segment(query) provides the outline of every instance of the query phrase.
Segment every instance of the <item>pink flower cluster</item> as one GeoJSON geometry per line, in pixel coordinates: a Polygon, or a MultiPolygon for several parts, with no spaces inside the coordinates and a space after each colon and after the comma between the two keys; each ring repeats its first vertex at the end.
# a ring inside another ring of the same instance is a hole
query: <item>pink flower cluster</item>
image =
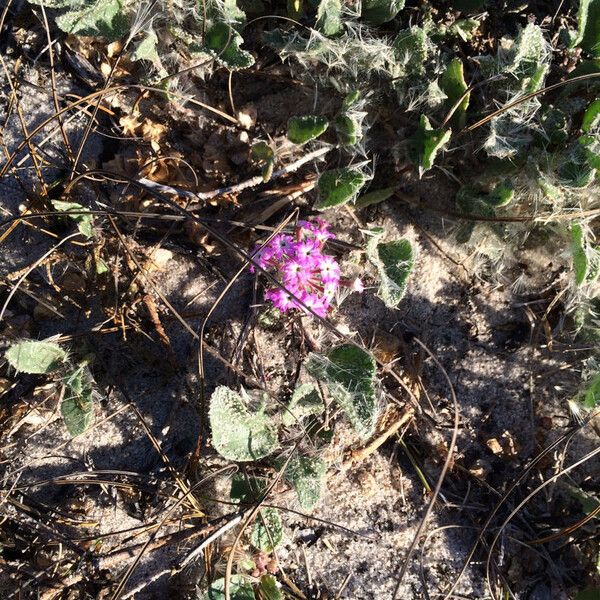
{"type": "Polygon", "coordinates": [[[299,221],[294,236],[286,234],[278,234],[263,248],[255,251],[253,257],[260,267],[280,275],[282,283],[286,289],[274,288],[265,291],[265,298],[271,301],[282,313],[292,309],[306,310],[287,291],[291,292],[318,315],[324,318],[341,286],[361,292],[364,288],[360,280],[349,281],[342,278],[339,265],[334,257],[323,253],[326,241],[336,236],[329,231],[327,222],[316,218],[314,222],[299,221]]]}

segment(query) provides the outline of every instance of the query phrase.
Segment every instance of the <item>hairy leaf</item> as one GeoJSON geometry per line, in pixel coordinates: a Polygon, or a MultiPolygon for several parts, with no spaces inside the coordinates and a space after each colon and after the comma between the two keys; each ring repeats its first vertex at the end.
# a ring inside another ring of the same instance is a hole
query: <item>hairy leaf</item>
{"type": "Polygon", "coordinates": [[[589,267],[589,262],[587,256],[585,245],[585,241],[583,229],[580,224],[574,223],[571,228],[571,251],[576,284],[579,286],[583,284],[586,279],[589,267]]]}
{"type": "Polygon", "coordinates": [[[294,489],[297,495],[300,506],[305,510],[309,511],[313,509],[320,498],[327,469],[326,462],[317,457],[300,456],[292,458],[288,464],[284,474],[284,478],[294,489]]]}
{"type": "Polygon", "coordinates": [[[239,394],[224,386],[218,386],[212,394],[210,401],[209,417],[215,449],[226,459],[240,462],[258,460],[273,452],[277,445],[277,435],[274,427],[267,416],[260,412],[251,414],[248,410],[239,394]]]}
{"type": "Polygon", "coordinates": [[[600,57],[600,0],[579,0],[579,6],[577,18],[578,24],[577,33],[572,40],[570,46],[572,48],[579,46],[595,57],[600,57]]]}
{"type": "Polygon", "coordinates": [[[89,239],[89,238],[93,237],[93,223],[91,214],[85,214],[87,210],[80,204],[73,202],[69,202],[57,200],[52,200],[52,206],[58,211],[67,213],[67,216],[75,222],[80,233],[89,239]],[[70,215],[74,211],[76,212],[70,215]]]}
{"type": "Polygon", "coordinates": [[[420,177],[433,166],[435,160],[438,153],[443,149],[450,139],[451,135],[451,130],[436,129],[432,128],[428,119],[425,115],[421,115],[419,127],[416,132],[412,140],[411,157],[418,167],[420,177]]]}
{"type": "Polygon", "coordinates": [[[283,414],[283,424],[287,426],[294,425],[306,417],[312,415],[318,415],[322,413],[324,409],[323,401],[316,387],[310,383],[305,383],[296,387],[286,411],[283,414]]]}
{"type": "Polygon", "coordinates": [[[265,508],[260,510],[252,529],[250,536],[250,541],[255,548],[264,552],[271,552],[280,545],[283,539],[283,525],[279,511],[273,508],[265,508]]]}
{"type": "Polygon", "coordinates": [[[468,88],[464,78],[463,62],[458,58],[454,58],[448,65],[445,70],[440,82],[440,86],[447,97],[446,106],[446,110],[450,110],[456,107],[450,122],[455,129],[460,129],[464,127],[466,119],[466,113],[469,103],[470,97],[470,93],[466,93],[468,88]]]}
{"type": "MultiPolygon", "coordinates": [[[[230,579],[230,587],[229,591],[231,600],[256,600],[252,585],[244,576],[233,574],[230,579]]],[[[212,582],[203,597],[203,600],[225,600],[224,585],[225,587],[225,579],[221,578],[212,582]]]]}
{"type": "Polygon", "coordinates": [[[116,40],[125,35],[129,27],[129,19],[125,13],[122,0],[87,0],[82,4],[56,17],[56,23],[61,30],[67,33],[79,35],[105,37],[112,41],[116,40]]]}
{"type": "Polygon", "coordinates": [[[333,207],[340,206],[354,199],[366,182],[366,178],[359,170],[348,167],[336,169],[323,172],[319,178],[318,185],[320,199],[314,207],[320,210],[325,210],[333,207]]]}
{"type": "Polygon", "coordinates": [[[380,203],[392,197],[398,188],[396,185],[391,187],[383,188],[378,190],[374,190],[361,196],[356,200],[355,205],[358,208],[365,208],[365,207],[380,203]]]}
{"type": "Polygon", "coordinates": [[[380,280],[380,286],[378,294],[389,308],[396,308],[405,295],[408,278],[414,265],[414,252],[412,246],[408,240],[404,239],[387,242],[380,242],[380,235],[374,235],[367,244],[367,255],[369,259],[377,268],[380,280]]]}
{"type": "Polygon", "coordinates": [[[306,367],[309,373],[316,378],[325,382],[333,398],[338,402],[359,435],[363,438],[369,437],[374,431],[378,415],[378,405],[375,392],[375,383],[376,365],[374,359],[365,351],[351,344],[344,344],[333,349],[326,356],[311,354],[307,362],[306,367]]]}
{"type": "Polygon", "coordinates": [[[85,432],[91,423],[93,416],[93,389],[91,376],[86,366],[80,366],[66,376],[64,380],[65,390],[64,397],[60,409],[67,429],[71,436],[75,437],[85,432]]]}
{"type": "Polygon", "coordinates": [[[362,136],[361,126],[358,120],[353,116],[346,114],[338,116],[333,122],[341,144],[346,145],[356,145],[362,136]]]}
{"type": "Polygon", "coordinates": [[[341,31],[343,26],[341,17],[342,5],[340,0],[321,0],[318,7],[317,16],[316,29],[326,36],[331,37],[338,35],[341,31]]]}
{"type": "Polygon", "coordinates": [[[284,596],[276,579],[273,575],[265,575],[261,577],[259,588],[262,595],[264,596],[265,600],[284,600],[284,596]]]}
{"type": "Polygon", "coordinates": [[[296,144],[304,144],[312,140],[317,138],[327,130],[329,124],[326,118],[318,116],[308,115],[310,116],[300,116],[292,117],[288,120],[287,131],[287,136],[289,140],[296,144]]]}
{"type": "Polygon", "coordinates": [[[66,361],[67,353],[57,343],[31,340],[24,340],[13,344],[9,347],[5,354],[6,358],[11,366],[17,371],[32,374],[47,374],[56,370],[66,361]]]}
{"type": "Polygon", "coordinates": [[[378,26],[391,20],[404,8],[405,0],[362,0],[361,17],[371,25],[378,26]]]}
{"type": "Polygon", "coordinates": [[[218,61],[226,67],[232,70],[236,70],[248,68],[254,64],[254,58],[250,53],[240,48],[243,40],[240,34],[228,24],[223,22],[217,22],[208,29],[205,36],[205,44],[207,48],[218,61]]]}

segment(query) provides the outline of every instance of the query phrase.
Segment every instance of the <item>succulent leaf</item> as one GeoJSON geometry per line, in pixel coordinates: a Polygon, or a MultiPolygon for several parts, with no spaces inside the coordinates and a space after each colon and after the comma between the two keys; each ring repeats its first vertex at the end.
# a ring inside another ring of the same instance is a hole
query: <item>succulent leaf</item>
{"type": "Polygon", "coordinates": [[[288,139],[295,144],[304,144],[312,140],[317,138],[327,130],[329,123],[326,118],[312,115],[300,116],[292,117],[288,120],[287,133],[288,139]]]}
{"type": "Polygon", "coordinates": [[[284,474],[284,478],[294,489],[297,495],[300,506],[305,510],[309,511],[313,509],[320,498],[328,465],[321,459],[317,457],[299,456],[291,459],[288,464],[284,474]]]}
{"type": "Polygon", "coordinates": [[[450,139],[451,135],[451,130],[436,129],[432,128],[428,118],[424,115],[421,115],[419,126],[413,138],[413,145],[411,151],[411,157],[418,167],[420,177],[433,166],[437,155],[446,145],[450,139]]]}
{"type": "Polygon", "coordinates": [[[223,22],[217,22],[208,29],[205,36],[205,44],[207,48],[219,63],[232,70],[238,70],[248,68],[254,64],[254,58],[250,53],[240,48],[243,40],[240,34],[228,24],[223,22]]]}
{"type": "Polygon", "coordinates": [[[92,378],[87,366],[79,366],[64,378],[65,392],[64,396],[60,409],[67,429],[71,436],[75,437],[85,432],[91,423],[93,416],[93,393],[92,378]]]}
{"type": "Polygon", "coordinates": [[[296,424],[304,418],[311,415],[318,415],[322,413],[324,409],[323,402],[316,387],[310,383],[305,383],[296,387],[286,411],[283,414],[282,420],[284,425],[289,426],[296,424]]]}
{"type": "Polygon", "coordinates": [[[80,233],[88,239],[93,237],[93,223],[91,214],[85,214],[86,209],[79,203],[56,200],[52,200],[52,206],[58,211],[67,213],[67,216],[75,222],[80,233]],[[73,211],[76,211],[76,214],[69,214],[73,211]]]}
{"type": "MultiPolygon", "coordinates": [[[[241,575],[232,575],[230,579],[230,587],[229,591],[231,600],[256,600],[252,585],[248,579],[241,575]]],[[[221,578],[212,582],[203,597],[203,600],[225,600],[225,579],[221,578]]]]}

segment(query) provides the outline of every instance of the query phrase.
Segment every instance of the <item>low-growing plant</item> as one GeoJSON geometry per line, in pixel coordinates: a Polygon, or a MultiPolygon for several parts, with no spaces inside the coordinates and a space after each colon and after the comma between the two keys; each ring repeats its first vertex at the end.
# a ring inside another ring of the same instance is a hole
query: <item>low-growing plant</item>
{"type": "Polygon", "coordinates": [[[36,375],[45,375],[55,378],[61,385],[63,389],[62,398],[60,409],[66,428],[72,437],[79,436],[87,430],[92,421],[94,408],[93,397],[95,393],[93,379],[86,360],[79,364],[74,364],[65,350],[58,344],[50,339],[45,341],[29,340],[24,340],[11,344],[5,354],[9,364],[18,372],[36,375]]]}

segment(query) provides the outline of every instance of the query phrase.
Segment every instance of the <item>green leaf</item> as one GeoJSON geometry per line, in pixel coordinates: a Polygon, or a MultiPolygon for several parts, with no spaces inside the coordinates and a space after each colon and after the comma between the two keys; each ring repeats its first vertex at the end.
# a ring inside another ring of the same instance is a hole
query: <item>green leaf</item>
{"type": "Polygon", "coordinates": [[[310,383],[305,383],[300,385],[295,389],[287,409],[283,414],[282,420],[284,425],[289,426],[296,424],[306,417],[312,415],[320,415],[324,409],[323,401],[316,387],[310,383]]]}
{"type": "Polygon", "coordinates": [[[230,500],[235,503],[246,504],[254,503],[261,499],[267,489],[267,481],[264,479],[245,475],[240,473],[235,473],[232,478],[232,483],[230,493],[230,500]]]}
{"type": "Polygon", "coordinates": [[[235,25],[239,25],[244,22],[246,17],[245,12],[238,7],[236,0],[224,0],[220,6],[222,15],[225,22],[235,25]]]}
{"type": "Polygon", "coordinates": [[[263,163],[262,172],[264,182],[269,181],[273,173],[275,162],[275,155],[273,150],[266,142],[262,141],[253,145],[251,149],[251,154],[253,159],[260,163],[263,163]]]}
{"type": "Polygon", "coordinates": [[[533,92],[541,88],[549,68],[550,50],[540,26],[530,23],[520,32],[513,45],[510,60],[505,70],[517,78],[521,90],[528,93],[533,92]]]}
{"type": "Polygon", "coordinates": [[[587,108],[584,114],[582,122],[582,130],[587,133],[590,133],[594,130],[600,128],[600,98],[593,101],[587,108]]]}
{"type": "MultiPolygon", "coordinates": [[[[231,600],[256,600],[252,585],[243,575],[232,575],[230,579],[230,587],[229,591],[231,600]]],[[[225,587],[225,579],[221,578],[212,582],[203,597],[203,600],[225,600],[224,585],[225,587]]]]}
{"type": "Polygon", "coordinates": [[[46,9],[55,9],[67,7],[75,8],[81,4],[81,0],[28,0],[29,4],[39,5],[43,5],[46,9]]]}
{"type": "Polygon", "coordinates": [[[412,246],[408,240],[404,239],[387,242],[379,242],[381,235],[374,235],[367,244],[367,257],[376,267],[379,273],[380,283],[378,294],[389,308],[396,308],[405,295],[408,278],[414,266],[414,252],[412,246]]]}
{"type": "Polygon", "coordinates": [[[353,90],[346,95],[343,100],[341,109],[343,113],[344,112],[349,110],[359,101],[361,94],[359,90],[353,90]]]}
{"type": "Polygon", "coordinates": [[[581,285],[585,282],[589,267],[589,262],[587,257],[585,240],[582,226],[576,223],[571,226],[571,251],[575,276],[575,281],[577,286],[581,285]]]}
{"type": "Polygon", "coordinates": [[[127,33],[129,26],[129,20],[124,11],[122,0],[86,0],[84,4],[70,10],[56,17],[56,23],[63,32],[77,35],[105,37],[112,41],[119,39],[127,33]]]}
{"type": "Polygon", "coordinates": [[[52,372],[59,368],[67,359],[67,354],[57,343],[31,340],[24,340],[11,345],[6,352],[5,356],[11,366],[17,371],[32,374],[47,374],[52,372]]]}
{"type": "Polygon", "coordinates": [[[287,131],[287,136],[290,141],[296,144],[304,144],[312,140],[317,138],[327,130],[329,124],[326,118],[318,116],[309,115],[307,116],[300,116],[292,117],[288,120],[287,131]]]}
{"type": "Polygon", "coordinates": [[[419,127],[416,132],[412,140],[411,157],[418,167],[420,177],[433,166],[435,160],[438,153],[443,149],[450,139],[451,135],[451,130],[436,129],[432,128],[428,119],[425,115],[421,115],[419,127]]]}
{"type": "Polygon", "coordinates": [[[380,203],[392,197],[398,188],[398,186],[393,186],[391,187],[383,188],[378,190],[374,190],[363,195],[358,198],[355,203],[355,207],[360,208],[364,208],[368,206],[380,203]]]}
{"type": "Polygon", "coordinates": [[[425,69],[425,62],[428,56],[427,36],[425,30],[417,25],[410,28],[400,31],[392,45],[395,55],[399,62],[407,67],[407,70],[411,75],[418,76],[423,74],[425,69]]]}
{"type": "Polygon", "coordinates": [[[84,214],[87,210],[80,204],[73,202],[69,202],[57,200],[52,200],[52,206],[58,211],[67,213],[68,217],[74,221],[77,225],[79,232],[88,239],[93,237],[93,223],[91,214],[84,214]],[[77,214],[68,214],[72,211],[78,211],[77,214]]]}
{"type": "Polygon", "coordinates": [[[341,17],[342,5],[340,0],[321,0],[318,7],[317,16],[316,29],[326,36],[331,37],[338,35],[342,30],[343,25],[341,17]]]}
{"type": "Polygon", "coordinates": [[[259,587],[260,591],[266,600],[284,600],[284,597],[276,578],[272,575],[265,575],[261,578],[259,587]]]}
{"type": "Polygon", "coordinates": [[[472,18],[466,19],[457,19],[448,29],[448,34],[460,38],[465,42],[471,39],[479,27],[480,25],[480,21],[472,18]]]}
{"type": "Polygon", "coordinates": [[[580,0],[577,18],[578,24],[577,34],[570,43],[571,48],[579,46],[585,50],[595,58],[600,57],[600,0],[580,0]]]}
{"type": "Polygon", "coordinates": [[[366,182],[366,178],[359,170],[347,167],[336,169],[323,172],[319,178],[318,185],[320,199],[314,207],[320,210],[325,210],[333,207],[340,206],[354,199],[366,182]]]}
{"type": "Polygon", "coordinates": [[[240,34],[228,24],[221,22],[217,22],[208,29],[205,36],[205,45],[215,58],[220,63],[231,70],[245,69],[253,65],[255,61],[252,55],[248,52],[240,48],[243,40],[240,34]]]}
{"type": "Polygon", "coordinates": [[[589,409],[593,409],[600,405],[600,374],[596,374],[587,384],[583,393],[583,398],[582,402],[583,406],[589,409]]]}
{"type": "Polygon", "coordinates": [[[160,65],[160,58],[157,49],[158,41],[158,37],[154,30],[150,29],[144,33],[143,36],[135,45],[131,54],[131,58],[133,61],[144,60],[148,61],[157,66],[160,65]]]}
{"type": "Polygon", "coordinates": [[[269,418],[261,412],[250,414],[239,394],[224,386],[219,386],[214,391],[210,400],[209,418],[213,437],[213,446],[225,459],[242,462],[258,460],[273,452],[277,445],[277,433],[269,418]]]}
{"type": "Polygon", "coordinates": [[[461,100],[453,114],[451,120],[452,127],[456,129],[463,129],[466,119],[466,113],[470,99],[470,93],[465,94],[468,88],[464,78],[463,62],[459,59],[455,57],[448,65],[441,79],[440,86],[447,97],[446,106],[446,110],[451,110],[461,100]]]}
{"type": "Polygon", "coordinates": [[[361,17],[371,25],[376,26],[387,22],[391,20],[404,8],[405,0],[362,0],[361,17]]]}
{"type": "Polygon", "coordinates": [[[283,525],[279,511],[273,508],[265,508],[260,510],[251,532],[250,537],[251,544],[256,548],[264,552],[271,552],[280,545],[283,539],[283,525]]]}
{"type": "Polygon", "coordinates": [[[378,415],[378,405],[375,392],[374,382],[376,371],[376,363],[369,353],[351,344],[346,344],[335,348],[326,355],[311,354],[306,365],[307,371],[316,378],[325,382],[332,396],[339,404],[361,438],[368,438],[374,431],[378,415]]]}
{"type": "Polygon", "coordinates": [[[333,124],[337,132],[341,145],[356,145],[362,136],[362,130],[359,121],[353,116],[346,114],[337,116],[333,124]]]}
{"type": "Polygon", "coordinates": [[[297,495],[300,506],[305,510],[310,511],[314,508],[320,498],[328,465],[321,459],[317,457],[300,456],[292,458],[289,462],[285,471],[284,476],[285,480],[293,487],[297,495]]]}
{"type": "Polygon", "coordinates": [[[60,409],[67,429],[71,436],[75,437],[85,432],[91,423],[93,416],[93,393],[92,380],[88,368],[84,366],[80,366],[66,376],[64,380],[65,388],[65,394],[60,409]]]}
{"type": "Polygon", "coordinates": [[[496,185],[490,193],[482,197],[482,200],[486,203],[494,207],[502,207],[507,205],[514,199],[515,191],[511,183],[507,181],[496,185]]]}

